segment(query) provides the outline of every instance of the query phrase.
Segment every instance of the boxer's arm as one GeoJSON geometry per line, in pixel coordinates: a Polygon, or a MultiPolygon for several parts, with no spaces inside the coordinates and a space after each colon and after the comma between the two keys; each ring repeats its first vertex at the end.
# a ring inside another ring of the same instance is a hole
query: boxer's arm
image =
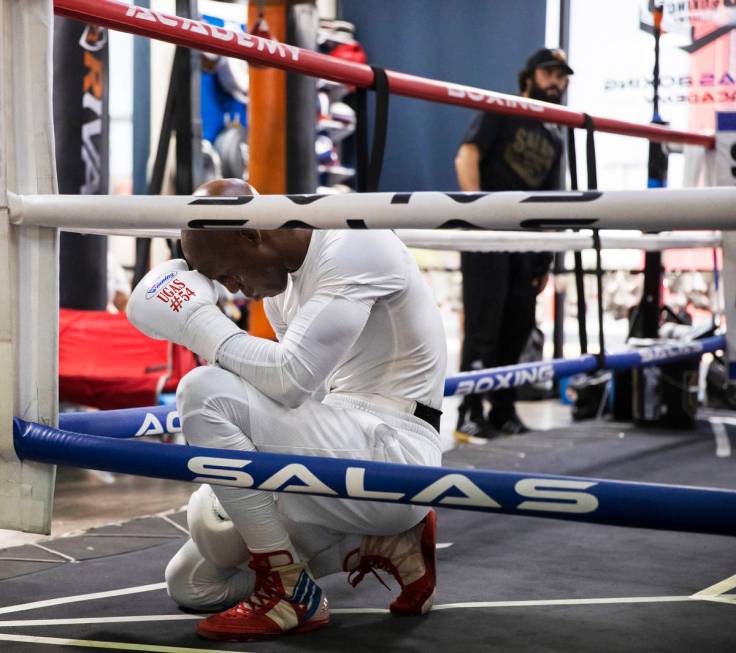
{"type": "Polygon", "coordinates": [[[371,302],[348,299],[338,294],[326,293],[313,296],[300,310],[297,316],[290,323],[282,341],[278,343],[249,335],[243,332],[232,336],[221,345],[217,353],[217,362],[219,366],[236,374],[250,383],[272,399],[292,408],[301,404],[317,390],[356,341],[363,330],[370,314],[371,302]]]}
{"type": "Polygon", "coordinates": [[[239,327],[223,314],[216,305],[218,294],[214,282],[196,271],[189,270],[186,262],[182,259],[175,259],[160,264],[147,273],[132,293],[126,309],[128,319],[138,329],[153,339],[163,339],[183,345],[208,361],[212,361],[221,344],[235,333],[241,333],[239,327]]]}
{"type": "Polygon", "coordinates": [[[458,182],[461,191],[466,192],[475,192],[480,190],[481,186],[481,182],[479,166],[481,157],[480,152],[476,144],[470,143],[464,143],[458,151],[455,161],[455,165],[458,182]]]}
{"type": "Polygon", "coordinates": [[[263,302],[264,311],[269,322],[274,331],[275,334],[278,341],[282,341],[287,329],[287,325],[283,318],[280,308],[272,298],[266,298],[263,302]]]}

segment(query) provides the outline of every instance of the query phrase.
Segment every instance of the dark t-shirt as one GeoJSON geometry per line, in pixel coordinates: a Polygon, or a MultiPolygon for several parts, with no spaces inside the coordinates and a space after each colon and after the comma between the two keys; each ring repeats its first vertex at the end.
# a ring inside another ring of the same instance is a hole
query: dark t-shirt
{"type": "Polygon", "coordinates": [[[560,178],[560,160],[562,149],[562,140],[556,128],[547,128],[539,121],[527,118],[479,112],[474,118],[463,137],[463,142],[476,144],[480,152],[481,191],[508,191],[555,190],[559,188],[560,178]]]}
{"type": "MultiPolygon", "coordinates": [[[[463,143],[473,143],[479,148],[480,156],[481,191],[510,191],[557,190],[560,186],[560,161],[562,150],[562,139],[556,127],[547,127],[539,121],[522,117],[506,116],[484,112],[478,112],[463,136],[463,143]]],[[[522,285],[529,279],[541,276],[547,272],[553,257],[547,252],[514,254],[515,263],[518,267],[522,285]]]]}

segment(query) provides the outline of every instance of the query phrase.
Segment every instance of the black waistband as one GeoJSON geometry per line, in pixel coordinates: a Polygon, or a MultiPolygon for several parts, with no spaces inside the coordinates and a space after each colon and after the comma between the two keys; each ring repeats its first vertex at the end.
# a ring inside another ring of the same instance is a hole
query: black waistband
{"type": "Polygon", "coordinates": [[[416,402],[416,407],[414,411],[414,415],[428,423],[431,426],[439,433],[440,428],[440,419],[442,414],[442,410],[435,409],[423,404],[416,402]]]}

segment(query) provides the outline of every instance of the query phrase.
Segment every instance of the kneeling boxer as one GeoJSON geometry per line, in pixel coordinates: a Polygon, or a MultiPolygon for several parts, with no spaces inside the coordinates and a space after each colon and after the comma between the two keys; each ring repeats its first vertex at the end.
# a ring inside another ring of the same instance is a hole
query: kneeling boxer
{"type": "MultiPolygon", "coordinates": [[[[180,343],[211,363],[187,374],[177,390],[177,405],[186,441],[199,446],[436,466],[442,461],[438,430],[446,364],[446,343],[439,310],[410,253],[391,231],[231,230],[183,230],[184,260],[171,260],[150,271],[133,292],[127,309],[131,322],[149,336],[180,343]],[[263,298],[266,313],[279,342],[251,336],[234,325],[216,306],[217,292],[212,280],[252,298],[263,298]]],[[[198,634],[213,639],[249,639],[317,629],[330,621],[327,601],[315,578],[345,569],[355,586],[373,568],[388,570],[403,589],[390,608],[396,614],[422,614],[431,608],[435,586],[435,514],[424,507],[284,493],[276,501],[272,492],[218,485],[204,486],[193,495],[188,516],[192,537],[168,564],[166,576],[170,594],[184,607],[212,610],[229,608],[198,623],[198,634]]],[[[256,192],[241,180],[215,180],[197,190],[199,196],[244,196],[256,192]]]]}

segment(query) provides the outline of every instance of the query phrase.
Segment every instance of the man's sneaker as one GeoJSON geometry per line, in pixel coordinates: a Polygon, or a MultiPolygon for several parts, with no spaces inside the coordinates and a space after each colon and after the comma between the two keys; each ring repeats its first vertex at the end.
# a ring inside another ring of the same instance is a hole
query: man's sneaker
{"type": "MultiPolygon", "coordinates": [[[[516,435],[528,433],[531,429],[523,423],[515,411],[511,416],[495,427],[497,431],[505,435],[516,435]]],[[[492,420],[493,418],[492,414],[488,417],[492,420]]]]}
{"type": "Polygon", "coordinates": [[[286,634],[306,632],[325,626],[329,623],[328,602],[321,589],[315,582],[303,562],[294,562],[290,553],[284,550],[260,554],[253,554],[249,565],[256,573],[254,592],[249,597],[232,608],[203,620],[197,625],[197,633],[206,639],[237,641],[266,638],[286,634]]]}
{"type": "Polygon", "coordinates": [[[476,414],[461,407],[459,413],[457,425],[455,432],[455,439],[459,442],[463,443],[472,442],[474,438],[490,439],[498,436],[499,432],[493,428],[489,422],[480,414],[476,414]]]}
{"type": "Polygon", "coordinates": [[[353,587],[357,586],[367,573],[371,572],[385,585],[375,570],[379,569],[390,573],[399,584],[402,590],[400,594],[390,605],[391,612],[398,615],[417,615],[427,613],[433,604],[436,582],[436,564],[435,559],[437,514],[431,509],[424,519],[413,528],[393,536],[363,536],[360,548],[350,552],[345,559],[344,570],[350,572],[349,581],[353,587]]]}

